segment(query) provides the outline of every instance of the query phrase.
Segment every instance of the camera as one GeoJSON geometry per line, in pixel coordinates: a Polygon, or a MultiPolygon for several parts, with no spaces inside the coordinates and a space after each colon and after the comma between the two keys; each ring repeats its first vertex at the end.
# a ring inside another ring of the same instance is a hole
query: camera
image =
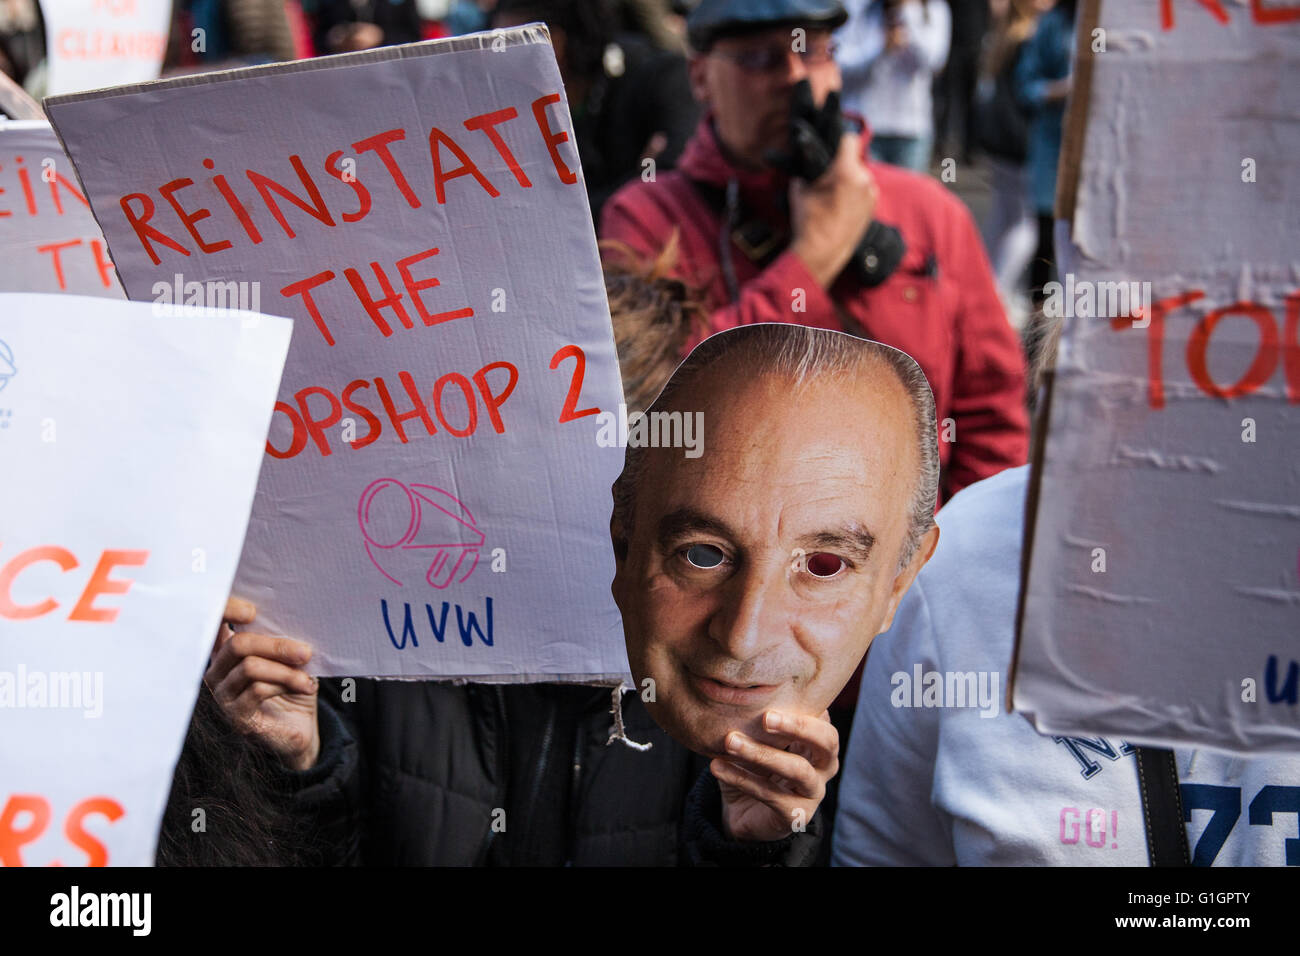
{"type": "MultiPolygon", "coordinates": [[[[842,135],[852,127],[841,112],[839,91],[831,91],[820,109],[814,104],[810,85],[805,78],[795,86],[792,99],[790,144],[788,151],[770,156],[770,161],[795,177],[810,183],[821,177],[829,168],[839,147],[842,135]]],[[[873,218],[850,260],[850,266],[863,286],[872,287],[880,285],[896,270],[903,257],[905,246],[899,229],[873,218]]]]}

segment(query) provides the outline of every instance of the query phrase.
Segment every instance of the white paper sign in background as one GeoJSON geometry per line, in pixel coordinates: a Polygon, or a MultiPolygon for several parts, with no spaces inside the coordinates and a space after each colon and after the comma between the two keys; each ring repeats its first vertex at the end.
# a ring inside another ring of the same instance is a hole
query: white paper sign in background
{"type": "Polygon", "coordinates": [[[628,673],[621,625],[609,590],[614,567],[609,538],[610,486],[622,467],[622,449],[598,445],[598,411],[617,411],[622,395],[601,267],[558,68],[544,27],[526,28],[47,100],[47,109],[75,162],[130,298],[198,299],[229,286],[257,308],[298,318],[236,590],[259,607],[259,627],[313,642],[317,674],[618,681],[628,673]]]}
{"type": "Polygon", "coordinates": [[[0,121],[0,292],[62,292],[118,298],[124,297],[102,236],[68,158],[49,124],[43,121],[0,121]]]}
{"type": "Polygon", "coordinates": [[[160,74],[166,52],[172,12],[172,0],[40,0],[46,38],[49,95],[61,94],[157,79],[160,74]]]}
{"type": "Polygon", "coordinates": [[[164,802],[240,553],[272,407],[290,337],[290,320],[250,314],[157,315],[151,305],[67,295],[0,295],[0,659],[0,811],[10,831],[0,846],[4,865],[151,865],[164,802]]]}
{"type": "Polygon", "coordinates": [[[1043,734],[1116,736],[1136,743],[1201,745],[1242,752],[1300,751],[1300,362],[1300,122],[1300,67],[1300,6],[1223,5],[1223,19],[1199,3],[1170,8],[1164,21],[1158,4],[1103,3],[1100,11],[1106,51],[1095,55],[1072,243],[1059,248],[1068,318],[1057,367],[1013,697],[1043,734]],[[1119,282],[1152,303],[1130,320],[1110,309],[1119,282]]]}

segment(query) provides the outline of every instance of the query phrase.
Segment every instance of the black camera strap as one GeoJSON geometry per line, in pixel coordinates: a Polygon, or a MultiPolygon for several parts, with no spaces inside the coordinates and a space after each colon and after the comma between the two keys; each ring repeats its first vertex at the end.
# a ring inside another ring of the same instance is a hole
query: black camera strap
{"type": "Polygon", "coordinates": [[[789,234],[776,229],[761,218],[754,215],[744,206],[740,198],[738,180],[730,180],[727,187],[722,187],[686,176],[687,180],[705,202],[721,220],[718,254],[731,303],[739,299],[739,286],[732,257],[732,248],[737,248],[760,269],[766,268],[789,244],[789,234]]]}
{"type": "Polygon", "coordinates": [[[1137,747],[1135,753],[1150,865],[1154,867],[1170,867],[1189,866],[1191,862],[1175,759],[1172,750],[1146,747],[1137,747]]]}

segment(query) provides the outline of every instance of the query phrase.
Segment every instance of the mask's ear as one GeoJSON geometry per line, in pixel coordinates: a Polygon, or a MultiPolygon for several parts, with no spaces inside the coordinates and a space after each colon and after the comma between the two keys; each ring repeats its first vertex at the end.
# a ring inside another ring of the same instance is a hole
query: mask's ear
{"type": "Polygon", "coordinates": [[[882,634],[889,630],[898,607],[920,570],[931,558],[937,546],[940,532],[937,525],[933,525],[921,539],[909,565],[898,572],[892,585],[887,612],[876,635],[882,634]]]}
{"type": "Polygon", "coordinates": [[[610,533],[613,552],[615,559],[615,572],[611,585],[611,593],[621,612],[624,605],[624,575],[629,548],[628,540],[626,532],[613,514],[610,523],[610,533]]]}
{"type": "Polygon", "coordinates": [[[626,560],[629,548],[627,535],[617,519],[617,515],[611,515],[610,526],[610,536],[616,563],[621,566],[626,560]]]}

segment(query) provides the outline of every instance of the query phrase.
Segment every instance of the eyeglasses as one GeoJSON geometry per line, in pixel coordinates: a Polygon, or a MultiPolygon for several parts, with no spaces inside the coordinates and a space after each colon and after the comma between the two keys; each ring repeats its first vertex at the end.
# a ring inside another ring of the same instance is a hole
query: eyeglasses
{"type": "Polygon", "coordinates": [[[771,73],[786,67],[791,53],[797,54],[806,66],[823,65],[833,61],[837,46],[834,41],[827,40],[796,51],[792,46],[779,45],[734,51],[712,49],[711,54],[730,60],[746,72],[753,74],[771,73]]]}

